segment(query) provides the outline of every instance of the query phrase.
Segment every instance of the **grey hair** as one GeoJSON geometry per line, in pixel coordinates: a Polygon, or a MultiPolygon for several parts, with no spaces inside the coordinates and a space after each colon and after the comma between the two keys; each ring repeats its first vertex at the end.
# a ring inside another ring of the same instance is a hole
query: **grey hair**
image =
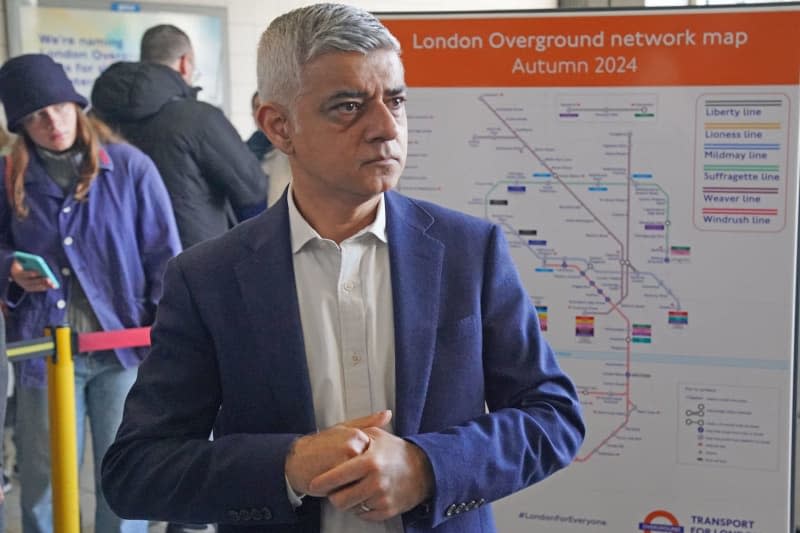
{"type": "Polygon", "coordinates": [[[261,36],[258,51],[257,74],[259,94],[262,102],[274,101],[288,107],[300,91],[301,75],[304,66],[321,55],[331,52],[360,52],[364,54],[377,50],[386,49],[400,53],[400,43],[378,19],[368,12],[352,6],[328,3],[323,3],[295,9],[274,19],[261,36]]]}

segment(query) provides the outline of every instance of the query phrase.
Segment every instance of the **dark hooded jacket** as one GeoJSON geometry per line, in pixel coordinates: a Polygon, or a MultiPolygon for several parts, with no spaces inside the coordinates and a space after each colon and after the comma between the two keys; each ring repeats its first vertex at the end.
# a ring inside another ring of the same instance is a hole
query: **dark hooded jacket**
{"type": "Polygon", "coordinates": [[[97,115],[153,159],[163,179],[172,201],[179,232],[184,248],[223,233],[237,222],[255,215],[265,208],[267,180],[257,161],[220,109],[196,99],[197,89],[190,87],[177,72],[167,66],[149,63],[118,62],[112,65],[96,80],[91,97],[93,107],[97,115]]]}

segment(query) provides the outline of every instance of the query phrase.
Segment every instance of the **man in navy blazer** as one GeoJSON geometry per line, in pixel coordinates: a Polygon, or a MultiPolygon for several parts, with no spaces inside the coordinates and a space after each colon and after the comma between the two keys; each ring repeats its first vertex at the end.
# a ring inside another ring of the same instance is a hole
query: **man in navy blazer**
{"type": "Polygon", "coordinates": [[[583,441],[584,429],[575,387],[561,369],[541,333],[534,309],[514,267],[501,229],[491,223],[392,192],[405,164],[407,135],[404,76],[398,41],[371,15],[354,7],[322,4],[294,10],[274,20],[262,37],[259,49],[260,126],[276,147],[288,155],[294,176],[289,189],[273,208],[216,239],[192,247],[170,263],[152,337],[152,348],[129,395],[117,439],[103,460],[102,479],[107,502],[122,517],[219,524],[219,532],[493,532],[495,528],[488,503],[525,488],[569,464],[583,441]]]}

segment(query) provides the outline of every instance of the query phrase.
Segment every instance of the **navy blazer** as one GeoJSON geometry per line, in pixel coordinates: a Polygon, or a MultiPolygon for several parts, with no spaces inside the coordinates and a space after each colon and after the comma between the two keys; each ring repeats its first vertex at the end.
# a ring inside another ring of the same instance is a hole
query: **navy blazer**
{"type": "MultiPolygon", "coordinates": [[[[293,439],[316,429],[293,271],[286,195],[273,208],[222,236],[189,249],[170,263],[152,335],[153,345],[127,401],[120,431],[103,461],[102,480],[107,501],[119,516],[185,522],[220,523],[219,532],[319,532],[319,500],[308,498],[295,510],[288,500],[284,475],[284,458],[293,439]],[[206,439],[214,427],[214,441],[206,439]]],[[[501,229],[485,221],[391,192],[385,195],[394,311],[396,366],[396,405],[393,423],[397,434],[417,444],[427,454],[433,470],[435,490],[430,501],[403,515],[406,532],[492,532],[495,528],[488,503],[529,486],[570,463],[582,442],[584,429],[575,387],[559,367],[552,351],[540,333],[536,312],[514,268],[501,229]]]]}

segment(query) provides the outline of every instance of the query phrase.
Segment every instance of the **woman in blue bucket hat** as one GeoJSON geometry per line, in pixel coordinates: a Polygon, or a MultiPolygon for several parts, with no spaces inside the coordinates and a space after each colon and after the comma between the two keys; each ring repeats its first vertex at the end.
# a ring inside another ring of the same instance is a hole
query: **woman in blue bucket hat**
{"type": "MultiPolygon", "coordinates": [[[[11,58],[0,69],[0,98],[5,109],[9,130],[18,135],[9,155],[0,162],[0,296],[9,309],[7,327],[9,342],[40,337],[45,326],[68,324],[77,332],[116,330],[143,326],[152,323],[167,260],[181,250],[168,194],[152,161],[137,149],[116,139],[107,126],[83,113],[88,101],[75,91],[62,66],[43,54],[29,54],[11,58]],[[51,281],[34,270],[26,270],[13,254],[20,251],[41,256],[55,276],[51,281]]],[[[52,514],[45,364],[41,358],[23,361],[18,366],[16,438],[21,487],[23,533],[50,533],[53,529],[52,514]]],[[[125,396],[136,377],[136,369],[146,352],[146,348],[122,348],[75,355],[75,376],[78,452],[82,456],[85,418],[90,419],[95,470],[99,471],[100,463],[119,426],[125,396]]],[[[147,532],[147,522],[122,521],[109,510],[96,480],[95,531],[104,533],[123,532],[147,532]]]]}

